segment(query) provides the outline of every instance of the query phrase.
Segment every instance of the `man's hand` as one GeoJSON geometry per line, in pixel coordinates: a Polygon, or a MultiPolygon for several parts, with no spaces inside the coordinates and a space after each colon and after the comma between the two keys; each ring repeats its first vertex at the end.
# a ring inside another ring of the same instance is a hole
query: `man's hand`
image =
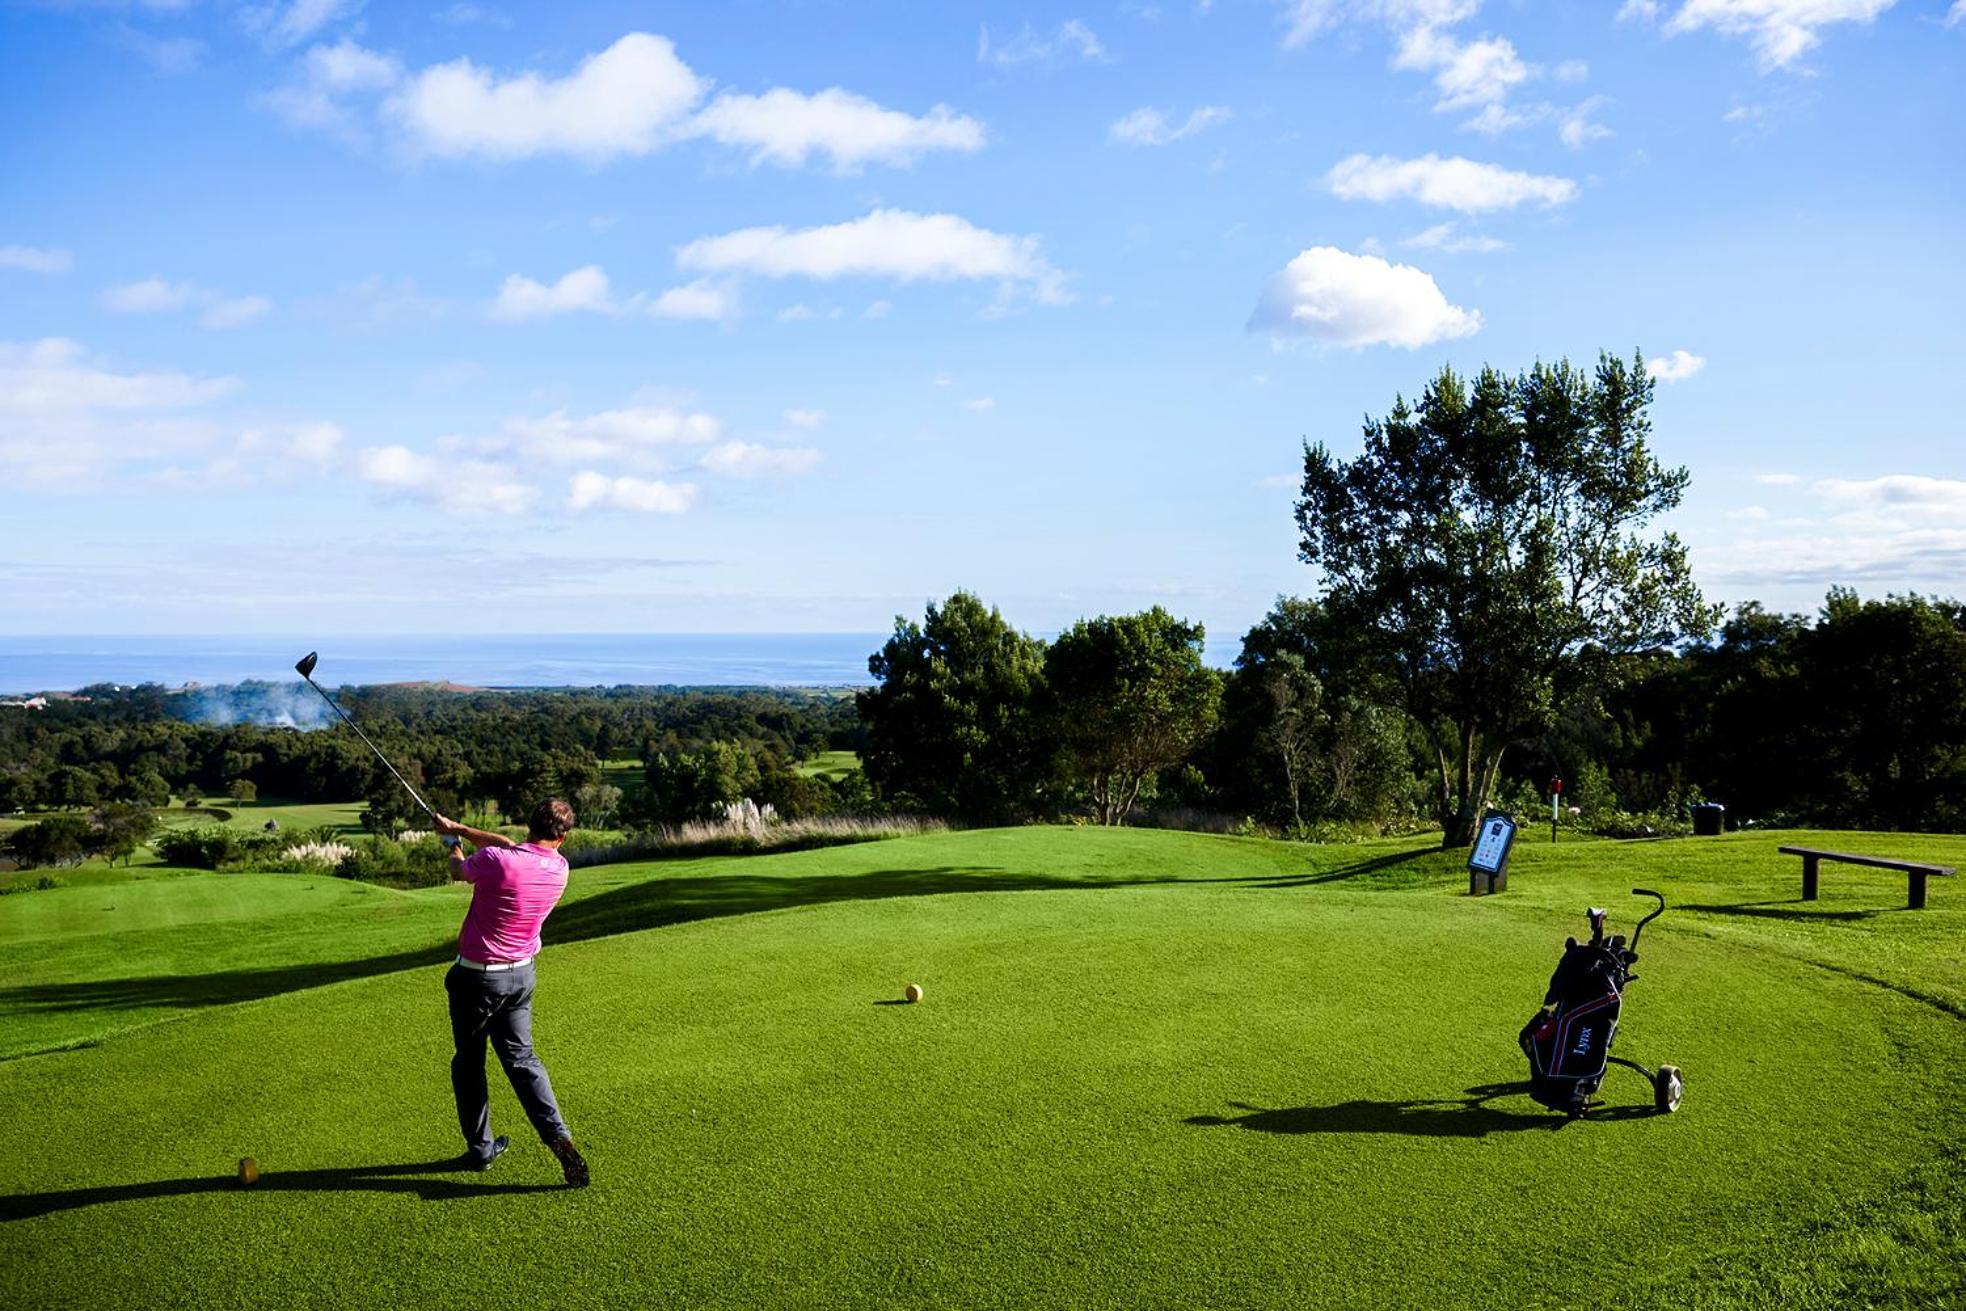
{"type": "Polygon", "coordinates": [[[464,826],[441,815],[435,815],[433,819],[433,827],[436,833],[442,836],[462,836],[466,830],[464,826]]]}
{"type": "Polygon", "coordinates": [[[512,848],[519,845],[511,839],[499,833],[475,829],[440,815],[433,815],[432,826],[439,835],[461,838],[477,848],[492,847],[512,848]]]}

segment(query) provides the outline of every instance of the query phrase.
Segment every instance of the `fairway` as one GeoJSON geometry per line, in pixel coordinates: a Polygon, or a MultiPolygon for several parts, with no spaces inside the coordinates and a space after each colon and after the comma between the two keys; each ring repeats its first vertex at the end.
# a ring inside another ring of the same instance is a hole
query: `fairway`
{"type": "MultiPolygon", "coordinates": [[[[21,1057],[0,1064],[17,1134],[0,1165],[0,1305],[444,1306],[483,1272],[483,1235],[501,1235],[499,1278],[523,1281],[541,1305],[1777,1306],[1942,1305],[1959,1295],[1962,1120],[1952,1093],[1966,1068],[1960,890],[1944,880],[1927,912],[1902,912],[1903,880],[1853,870],[1807,907],[1776,837],[1520,848],[1506,896],[1469,901],[1457,859],[1410,841],[1321,848],[1170,833],[1035,828],[947,834],[781,856],[584,869],[546,931],[537,1034],[597,1183],[570,1194],[499,1086],[493,1114],[516,1148],[485,1177],[419,1168],[453,1152],[440,960],[462,902],[453,889],[405,894],[327,879],[215,875],[29,894],[0,901],[0,942],[35,961],[30,981],[0,988],[0,1019],[21,1057]],[[1643,1081],[1613,1069],[1606,1118],[1568,1125],[1527,1101],[1514,1036],[1588,901],[1630,926],[1635,882],[1662,887],[1676,907],[1648,931],[1618,1050],[1687,1070],[1685,1109],[1650,1117],[1643,1081]],[[255,1193],[228,1186],[243,1154],[266,1173],[255,1193]],[[908,981],[927,988],[923,1005],[889,1005],[908,981]]],[[[1961,840],[1839,834],[1838,843],[1960,863],[1961,840]]]]}

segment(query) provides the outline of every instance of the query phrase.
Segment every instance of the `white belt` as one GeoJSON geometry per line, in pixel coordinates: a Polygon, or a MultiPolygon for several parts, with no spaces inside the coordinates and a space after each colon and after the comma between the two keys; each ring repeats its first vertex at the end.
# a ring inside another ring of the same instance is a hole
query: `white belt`
{"type": "Polygon", "coordinates": [[[534,959],[530,957],[521,960],[489,963],[474,961],[459,955],[456,960],[456,964],[465,968],[481,972],[503,972],[531,965],[534,959]]]}

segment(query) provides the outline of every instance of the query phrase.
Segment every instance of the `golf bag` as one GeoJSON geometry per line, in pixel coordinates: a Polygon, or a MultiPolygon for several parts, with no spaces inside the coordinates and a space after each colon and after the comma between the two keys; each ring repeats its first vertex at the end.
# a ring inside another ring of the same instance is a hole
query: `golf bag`
{"type": "Polygon", "coordinates": [[[1660,905],[1639,923],[1628,947],[1622,935],[1605,936],[1606,910],[1589,908],[1592,937],[1586,944],[1569,938],[1545,995],[1543,1008],[1520,1030],[1519,1043],[1530,1064],[1530,1096],[1539,1104],[1574,1117],[1584,1115],[1611,1062],[1624,1065],[1642,1074],[1653,1084],[1655,1107],[1662,1112],[1677,1110],[1684,1089],[1679,1069],[1663,1065],[1656,1074],[1631,1061],[1611,1055],[1627,984],[1636,979],[1637,943],[1644,926],[1663,912],[1666,903],[1660,893],[1634,888],[1634,894],[1654,897],[1660,905]]]}

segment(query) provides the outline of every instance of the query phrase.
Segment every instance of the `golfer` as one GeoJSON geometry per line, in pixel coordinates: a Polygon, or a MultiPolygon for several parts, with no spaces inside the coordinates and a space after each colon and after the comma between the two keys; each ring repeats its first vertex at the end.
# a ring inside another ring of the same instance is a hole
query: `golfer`
{"type": "Polygon", "coordinates": [[[458,957],[445,979],[455,1051],[450,1070],[458,1117],[466,1148],[461,1160],[467,1168],[485,1171],[510,1146],[508,1136],[491,1137],[484,1048],[488,1039],[533,1127],[561,1164],[567,1186],[579,1188],[589,1184],[589,1170],[562,1118],[546,1070],[532,1047],[531,1010],[535,984],[534,958],[540,949],[540,929],[566,887],[569,866],[558,850],[575,824],[575,813],[565,800],[548,799],[532,810],[525,843],[436,816],[433,825],[443,837],[469,841],[476,850],[467,859],[454,842],[450,856],[453,878],[473,885],[472,899],[458,938],[458,957]]]}

